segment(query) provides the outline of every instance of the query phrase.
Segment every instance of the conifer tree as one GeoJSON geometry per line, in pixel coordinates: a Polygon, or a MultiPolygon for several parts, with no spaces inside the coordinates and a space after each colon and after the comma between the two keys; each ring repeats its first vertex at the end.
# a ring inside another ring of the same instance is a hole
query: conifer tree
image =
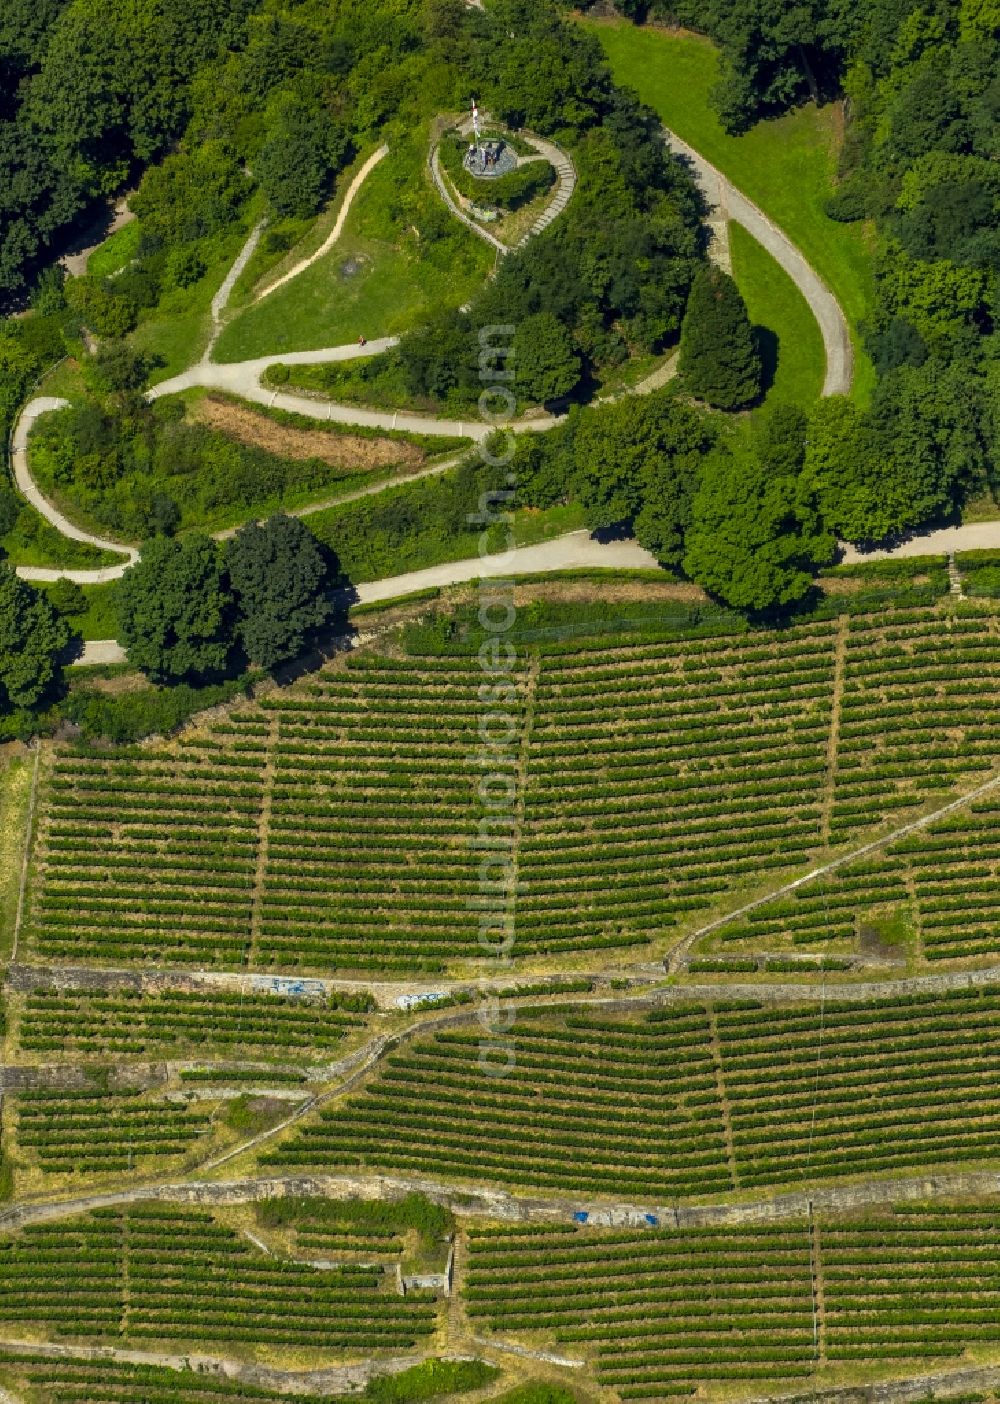
{"type": "Polygon", "coordinates": [[[732,410],[752,404],[761,394],[761,360],[746,306],[733,278],[713,265],[700,269],[694,279],[681,330],[679,369],[691,394],[718,408],[732,410]]]}

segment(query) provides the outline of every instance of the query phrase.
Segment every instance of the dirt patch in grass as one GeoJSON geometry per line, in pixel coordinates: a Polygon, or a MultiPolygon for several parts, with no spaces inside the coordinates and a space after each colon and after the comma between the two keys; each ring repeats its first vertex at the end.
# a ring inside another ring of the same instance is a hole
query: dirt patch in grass
{"type": "Polygon", "coordinates": [[[538,599],[568,603],[594,604],[599,603],[633,603],[663,601],[678,601],[686,603],[704,602],[708,597],[701,588],[688,582],[666,581],[661,584],[649,582],[615,582],[613,572],[609,571],[607,581],[568,581],[534,582],[515,588],[515,604],[524,606],[538,599]]]}
{"type": "Polygon", "coordinates": [[[153,685],[146,676],[139,672],[124,672],[109,676],[87,677],[86,682],[86,690],[110,696],[119,696],[151,690],[153,685]]]}
{"type": "Polygon", "coordinates": [[[374,470],[396,465],[419,467],[425,462],[425,454],[414,445],[390,439],[361,437],[320,429],[302,429],[280,424],[247,408],[224,399],[208,396],[199,403],[195,412],[198,419],[242,443],[259,447],[277,456],[299,460],[316,459],[345,471],[374,470]]]}

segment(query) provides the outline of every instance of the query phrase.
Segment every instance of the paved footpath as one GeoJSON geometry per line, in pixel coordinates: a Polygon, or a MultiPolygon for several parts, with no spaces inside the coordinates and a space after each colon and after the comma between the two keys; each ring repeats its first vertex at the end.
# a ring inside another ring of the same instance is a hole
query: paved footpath
{"type": "MultiPolygon", "coordinates": [[[[53,397],[38,397],[28,404],[18,420],[12,440],[14,477],[18,490],[45,519],[66,537],[128,558],[125,565],[77,573],[84,576],[86,583],[98,583],[117,578],[138,558],[138,550],[94,535],[74,525],[45,498],[30,475],[27,450],[28,438],[38,419],[44,414],[67,407],[69,401],[53,397]]],[[[17,575],[26,580],[50,580],[64,574],[73,579],[74,573],[30,567],[17,567],[17,575]]]]}
{"type": "MultiPolygon", "coordinates": [[[[398,345],[398,337],[385,337],[371,342],[274,355],[225,364],[209,359],[233,285],[255,249],[263,226],[256,226],[212,302],[212,341],[199,363],[151,388],[147,398],[154,400],[196,387],[220,389],[249,401],[330,423],[482,442],[494,428],[481,420],[470,422],[404,412],[388,412],[340,404],[266,387],[261,383],[268,368],[277,364],[302,365],[344,362],[388,351],[398,345]]],[[[691,162],[709,204],[745,225],[794,280],[808,301],[822,330],[828,363],[824,394],[846,393],[852,384],[853,356],[847,323],[836,299],[788,238],[718,170],[672,133],[664,132],[671,149],[691,162]]],[[[103,583],[120,577],[137,556],[136,548],[108,541],[74,526],[45,498],[31,478],[27,451],[28,434],[41,414],[61,407],[67,402],[41,396],[26,405],[17,424],[13,442],[14,473],[18,487],[41,515],[68,537],[126,557],[121,564],[92,570],[65,570],[37,567],[18,567],[18,575],[28,580],[51,581],[64,576],[80,584],[103,583]]],[[[336,243],[350,209],[367,176],[386,153],[382,147],[370,157],[352,181],[333,230],[320,251],[265,290],[264,296],[300,271],[336,243]]],[[[560,167],[559,199],[552,204],[540,225],[557,216],[571,195],[576,174],[557,148],[539,141],[539,148],[560,167]]],[[[509,426],[521,432],[544,432],[561,422],[559,415],[535,414],[509,426]]],[[[675,370],[673,361],[663,371],[632,391],[643,394],[663,383],[675,370]]],[[[428,583],[451,583],[438,579],[428,583]]]]}
{"type": "Polygon", "coordinates": [[[947,555],[957,552],[985,549],[994,550],[1000,549],[1000,521],[988,521],[961,525],[913,535],[898,545],[891,548],[866,551],[852,545],[845,545],[843,549],[843,561],[850,564],[899,558],[912,558],[935,555],[947,555]]]}

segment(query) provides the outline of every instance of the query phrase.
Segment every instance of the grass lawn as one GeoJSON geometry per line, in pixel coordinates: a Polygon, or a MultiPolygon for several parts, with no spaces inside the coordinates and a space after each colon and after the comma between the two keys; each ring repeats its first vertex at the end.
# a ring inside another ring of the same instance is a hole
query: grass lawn
{"type": "Polygon", "coordinates": [[[462,305],[481,286],[493,264],[493,251],[457,222],[435,241],[417,235],[422,207],[439,200],[426,175],[426,133],[416,132],[411,140],[396,146],[371,174],[354,201],[340,242],[312,267],[268,297],[236,316],[224,331],[213,353],[218,361],[230,362],[291,350],[317,349],[355,342],[361,334],[371,338],[400,333],[424,323],[437,307],[462,305]]]}
{"type": "Polygon", "coordinates": [[[140,226],[136,220],[132,220],[107,238],[89,257],[87,265],[87,273],[96,277],[108,277],[123,270],[137,255],[140,237],[140,226]]]}
{"type": "Polygon", "coordinates": [[[961,520],[963,524],[991,521],[996,521],[1000,512],[1000,503],[993,492],[986,490],[963,504],[961,511],[961,520]]]}
{"type": "Polygon", "coordinates": [[[413,395],[406,384],[405,373],[397,351],[391,350],[368,360],[274,367],[265,373],[264,383],[277,389],[296,388],[322,394],[335,402],[393,411],[399,410],[432,415],[461,422],[478,418],[478,391],[470,401],[459,395],[443,400],[413,395]]]}
{"type": "Polygon", "coordinates": [[[37,394],[43,396],[64,398],[73,402],[85,400],[88,396],[88,391],[79,362],[75,357],[68,357],[45,376],[40,385],[37,394]]]}
{"type": "Polygon", "coordinates": [[[731,222],[729,229],[734,277],[746,302],[751,319],[759,331],[765,366],[765,384],[769,401],[795,402],[805,408],[818,398],[822,390],[825,368],[823,343],[819,327],[806,301],[792,280],[771,256],[742,226],[731,222]]]}
{"type": "Polygon", "coordinates": [[[164,295],[158,306],[146,314],[129,339],[135,348],[156,359],[157,365],[148,378],[151,385],[170,378],[198,361],[211,335],[211,302],[244,244],[249,231],[247,227],[239,225],[229,228],[210,242],[203,242],[200,249],[208,264],[205,274],[192,287],[172,289],[164,295]]]}
{"type": "MultiPolygon", "coordinates": [[[[114,594],[117,582],[113,581],[97,585],[85,585],[80,587],[87,599],[87,608],[84,613],[71,616],[68,620],[71,628],[85,640],[114,638],[117,634],[118,622],[114,601],[114,594]]],[[[56,587],[41,582],[36,588],[47,594],[56,587]]]]}
{"type": "Polygon", "coordinates": [[[375,148],[369,145],[340,173],[332,196],[318,216],[306,219],[289,217],[278,220],[271,217],[254,253],[233,288],[228,305],[233,313],[251,304],[262,283],[269,283],[288,272],[319,249],[335,225],[350,185],[375,148]]]}
{"type": "Polygon", "coordinates": [[[9,957],[13,938],[23,858],[32,774],[35,761],[30,757],[11,757],[0,767],[0,959],[9,957]]]}
{"type": "MultiPolygon", "coordinates": [[[[337,552],[342,567],[353,584],[386,578],[476,556],[479,550],[481,533],[479,529],[448,530],[436,522],[415,525],[402,540],[386,537],[377,529],[365,533],[361,540],[352,528],[352,504],[335,507],[311,516],[307,522],[321,539],[337,552]],[[349,527],[346,535],[340,525],[341,521],[349,527]]],[[[535,545],[584,527],[583,510],[577,503],[542,509],[521,509],[515,512],[513,527],[516,546],[535,545]]],[[[491,549],[499,551],[505,545],[499,528],[491,549]]],[[[448,487],[435,479],[430,491],[445,492],[448,487]]],[[[359,510],[365,512],[365,503],[360,503],[359,510]]]]}
{"type": "Polygon", "coordinates": [[[721,170],[786,232],[836,294],[851,326],[857,355],[856,396],[866,398],[874,382],[874,370],[858,345],[856,327],[868,309],[872,293],[869,235],[862,225],[843,225],[828,218],[822,206],[835,177],[840,115],[838,107],[808,105],[777,119],[760,122],[747,134],[733,137],[724,131],[708,96],[720,72],[717,51],[708,40],[692,35],[638,27],[624,21],[606,22],[584,21],[600,39],[618,82],[631,87],[658,112],[665,124],[721,170]]]}

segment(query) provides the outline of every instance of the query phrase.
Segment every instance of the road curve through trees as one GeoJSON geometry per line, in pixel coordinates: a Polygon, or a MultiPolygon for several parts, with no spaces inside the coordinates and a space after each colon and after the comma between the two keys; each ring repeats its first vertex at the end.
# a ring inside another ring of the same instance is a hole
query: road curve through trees
{"type": "Polygon", "coordinates": [[[820,328],[826,357],[826,373],[822,394],[826,396],[849,394],[853,383],[854,367],[853,348],[847,321],[837,299],[787,235],[755,204],[750,200],[720,171],[680,138],[665,129],[665,137],[671,150],[688,161],[710,206],[724,211],[729,218],[742,225],[791,278],[805,298],[820,328]]]}
{"type": "MultiPolygon", "coordinates": [[[[382,603],[426,590],[488,578],[542,574],[577,569],[633,570],[659,568],[655,557],[633,540],[604,543],[594,539],[587,530],[579,530],[546,542],[448,563],[377,581],[361,583],[352,592],[356,603],[382,603]]],[[[77,664],[87,666],[98,663],[116,663],[125,661],[125,652],[115,640],[93,640],[87,642],[77,664]]],[[[63,575],[73,579],[88,573],[64,571],[63,575]]]]}

